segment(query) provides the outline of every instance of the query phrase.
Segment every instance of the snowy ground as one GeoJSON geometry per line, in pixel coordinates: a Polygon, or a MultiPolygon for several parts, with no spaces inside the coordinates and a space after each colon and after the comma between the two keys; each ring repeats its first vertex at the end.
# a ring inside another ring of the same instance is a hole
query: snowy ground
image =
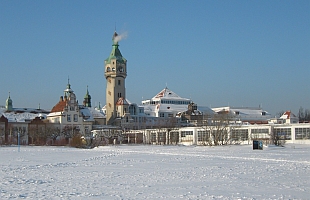
{"type": "Polygon", "coordinates": [[[17,147],[0,147],[0,199],[132,199],[153,199],[157,198],[166,199],[310,199],[310,145],[294,145],[288,145],[283,148],[271,147],[253,151],[251,145],[241,146],[201,147],[187,146],[124,146],[109,146],[92,149],[79,149],[64,147],[38,147],[22,146],[19,153],[17,147]]]}

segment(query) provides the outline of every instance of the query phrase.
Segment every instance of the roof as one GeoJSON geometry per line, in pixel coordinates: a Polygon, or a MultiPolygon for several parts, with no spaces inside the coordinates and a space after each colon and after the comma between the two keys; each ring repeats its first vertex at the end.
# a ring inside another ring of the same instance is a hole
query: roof
{"type": "Polygon", "coordinates": [[[59,112],[63,111],[66,105],[67,101],[65,98],[64,100],[62,99],[52,108],[51,112],[59,112]]]}
{"type": "MultiPolygon", "coordinates": [[[[178,99],[182,99],[186,100],[185,99],[186,98],[183,98],[178,95],[177,94],[166,87],[167,88],[165,88],[152,98],[158,98],[163,99],[161,98],[178,99]]],[[[188,100],[190,99],[186,99],[187,100],[188,100]]]]}
{"type": "Polygon", "coordinates": [[[212,108],[212,110],[218,113],[229,113],[233,114],[235,118],[240,120],[243,121],[249,122],[253,124],[254,123],[267,123],[267,122],[271,117],[271,115],[266,111],[262,110],[262,108],[250,107],[220,107],[216,108],[212,108]]]}
{"type": "Polygon", "coordinates": [[[92,115],[93,118],[104,118],[106,117],[102,109],[101,110],[96,108],[89,107],[85,107],[81,109],[80,109],[83,114],[83,115],[87,115],[88,114],[92,115]]]}
{"type": "Polygon", "coordinates": [[[123,97],[121,97],[121,99],[120,97],[116,103],[116,105],[129,105],[128,101],[123,97]]]}
{"type": "Polygon", "coordinates": [[[297,118],[296,114],[295,116],[291,111],[287,111],[279,118],[284,119],[286,119],[297,118]]]}
{"type": "Polygon", "coordinates": [[[46,118],[46,114],[49,112],[41,109],[25,108],[14,108],[14,110],[12,111],[7,111],[3,108],[0,108],[0,116],[2,115],[6,118],[7,118],[9,122],[25,122],[31,120],[32,120],[37,117],[41,117],[46,118]]]}
{"type": "Polygon", "coordinates": [[[116,60],[121,63],[125,63],[126,61],[126,60],[122,55],[118,47],[118,42],[117,38],[118,34],[116,32],[113,34],[112,41],[113,41],[112,50],[109,57],[104,61],[107,63],[111,63],[112,58],[113,59],[117,59],[116,60]]]}
{"type": "Polygon", "coordinates": [[[180,96],[166,87],[162,90],[150,100],[143,100],[142,103],[141,107],[145,108],[144,109],[144,112],[149,115],[153,116],[157,115],[155,113],[161,112],[170,113],[175,113],[187,111],[188,107],[189,102],[190,104],[190,99],[180,97],[180,96]]]}

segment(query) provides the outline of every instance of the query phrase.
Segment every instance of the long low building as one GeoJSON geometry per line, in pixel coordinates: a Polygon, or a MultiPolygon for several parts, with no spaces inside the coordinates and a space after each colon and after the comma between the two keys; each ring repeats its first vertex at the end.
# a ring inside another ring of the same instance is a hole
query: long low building
{"type": "MultiPolygon", "coordinates": [[[[265,145],[273,143],[271,142],[273,136],[278,137],[278,140],[285,141],[285,143],[302,144],[310,144],[310,124],[308,123],[298,124],[269,124],[259,125],[255,124],[253,125],[249,124],[245,125],[228,125],[225,129],[224,139],[220,139],[218,145],[225,144],[252,144],[253,140],[259,140],[263,141],[265,145]]],[[[126,138],[130,138],[131,141],[140,141],[145,144],[171,145],[175,144],[188,145],[214,145],[214,137],[216,137],[216,133],[211,133],[215,131],[215,128],[205,126],[203,127],[186,127],[171,129],[154,129],[134,130],[125,132],[126,138]],[[144,138],[141,140],[138,138],[144,138]]]]}

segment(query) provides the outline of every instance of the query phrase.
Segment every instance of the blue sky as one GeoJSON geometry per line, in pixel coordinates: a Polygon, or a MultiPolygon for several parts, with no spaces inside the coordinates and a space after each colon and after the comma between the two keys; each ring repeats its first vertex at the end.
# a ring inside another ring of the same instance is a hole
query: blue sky
{"type": "Polygon", "coordinates": [[[69,77],[72,88],[81,104],[88,84],[93,106],[105,103],[105,94],[104,61],[110,54],[112,47],[112,36],[116,26],[117,33],[127,33],[127,38],[120,41],[120,49],[123,55],[128,61],[128,74],[126,80],[126,96],[131,102],[140,103],[142,99],[150,99],[166,86],[182,97],[190,98],[199,105],[215,107],[224,106],[244,106],[257,107],[261,105],[266,110],[273,114],[283,110],[292,110],[296,115],[300,106],[310,109],[310,1],[263,1],[236,1],[232,0],[222,1],[171,1],[138,1],[69,1],[29,1],[1,0],[0,5],[0,64],[1,68],[0,91],[0,105],[4,105],[10,91],[14,107],[27,107],[36,108],[40,104],[42,109],[50,109],[57,103],[65,88],[69,77]]]}

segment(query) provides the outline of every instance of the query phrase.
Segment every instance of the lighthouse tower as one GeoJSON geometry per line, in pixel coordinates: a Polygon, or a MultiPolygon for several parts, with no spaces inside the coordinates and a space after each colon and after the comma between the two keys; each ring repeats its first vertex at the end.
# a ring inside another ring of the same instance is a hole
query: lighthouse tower
{"type": "Polygon", "coordinates": [[[115,31],[112,38],[113,45],[112,43],[112,50],[109,57],[104,61],[105,66],[104,68],[105,72],[104,73],[106,80],[106,125],[112,125],[115,123],[115,119],[124,115],[128,110],[128,104],[124,103],[120,104],[119,102],[126,102],[126,96],[125,81],[127,74],[127,61],[122,55],[119,49],[118,39],[118,35],[115,31]]]}

